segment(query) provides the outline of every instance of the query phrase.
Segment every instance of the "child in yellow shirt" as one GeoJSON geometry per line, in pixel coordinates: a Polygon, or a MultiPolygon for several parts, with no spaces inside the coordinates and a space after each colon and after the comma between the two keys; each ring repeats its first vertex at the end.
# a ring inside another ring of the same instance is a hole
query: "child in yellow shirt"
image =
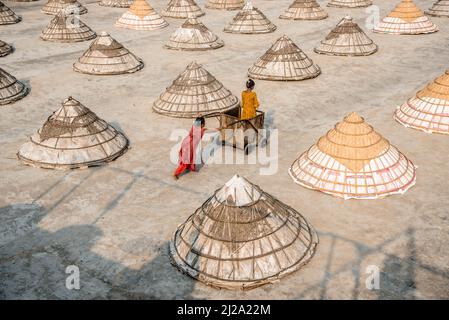
{"type": "Polygon", "coordinates": [[[257,94],[253,91],[255,86],[255,82],[251,79],[249,79],[246,83],[246,90],[242,92],[242,107],[241,118],[242,120],[247,119],[251,119],[255,117],[256,117],[256,111],[260,105],[257,96],[257,94]]]}

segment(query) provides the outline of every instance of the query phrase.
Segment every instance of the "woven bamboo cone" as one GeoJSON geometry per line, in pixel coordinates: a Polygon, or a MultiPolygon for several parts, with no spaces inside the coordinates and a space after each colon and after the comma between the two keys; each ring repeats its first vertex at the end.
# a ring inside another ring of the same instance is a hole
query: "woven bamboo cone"
{"type": "Polygon", "coordinates": [[[371,0],[331,0],[328,4],[327,6],[331,7],[344,8],[359,8],[371,6],[374,2],[371,0]]]}
{"type": "Polygon", "coordinates": [[[167,27],[168,23],[149,5],[147,1],[143,0],[134,0],[133,4],[130,7],[127,12],[126,12],[116,21],[115,26],[123,28],[131,29],[136,30],[144,30],[148,31],[161,29],[167,27]]]}
{"type": "Polygon", "coordinates": [[[224,10],[238,10],[243,8],[245,4],[245,0],[207,0],[205,7],[209,9],[224,10]]]}
{"type": "Polygon", "coordinates": [[[12,53],[14,50],[12,46],[6,43],[1,40],[0,41],[0,57],[3,57],[8,55],[12,53]]]}
{"type": "Polygon", "coordinates": [[[439,0],[428,10],[425,13],[428,15],[439,17],[449,17],[449,0],[439,0]]]}
{"type": "Polygon", "coordinates": [[[67,14],[63,9],[57,15],[53,17],[48,26],[42,31],[41,38],[43,40],[55,42],[59,42],[66,43],[86,41],[96,38],[96,33],[92,30],[80,20],[77,19],[75,15],[71,14],[67,14]]]}
{"type": "Polygon", "coordinates": [[[187,67],[160,96],[158,100],[154,102],[153,107],[154,111],[163,115],[181,118],[194,118],[200,115],[206,116],[213,114],[230,110],[239,106],[239,100],[214,77],[200,65],[195,62],[191,62],[187,67]]]}
{"type": "Polygon", "coordinates": [[[314,49],[317,53],[329,55],[344,56],[365,56],[373,54],[378,51],[378,47],[352,19],[350,16],[345,16],[322,42],[314,49]]]}
{"type": "Polygon", "coordinates": [[[225,27],[224,31],[229,33],[244,34],[253,34],[270,33],[275,31],[277,27],[258,9],[254,7],[250,2],[247,2],[244,8],[239,12],[237,14],[229,24],[225,27]]]}
{"type": "Polygon", "coordinates": [[[27,87],[23,83],[19,81],[13,76],[4,70],[5,69],[0,68],[0,105],[4,105],[12,103],[21,99],[27,95],[29,91],[27,87]]]}
{"type": "Polygon", "coordinates": [[[205,14],[197,4],[194,0],[170,0],[166,8],[161,12],[162,16],[167,17],[181,19],[192,18],[196,18],[205,15],[205,14]]]}
{"type": "Polygon", "coordinates": [[[133,73],[142,69],[144,65],[143,61],[139,58],[138,58],[122,45],[114,39],[106,32],[102,32],[97,39],[94,40],[87,51],[74,63],[73,67],[74,71],[95,75],[115,75],[120,74],[133,73]]]}
{"type": "Polygon", "coordinates": [[[244,178],[236,175],[206,201],[176,230],[169,249],[172,264],[185,274],[212,287],[234,290],[247,290],[278,281],[282,278],[295,272],[309,262],[315,253],[319,238],[313,227],[301,214],[264,191],[244,178]]]}
{"type": "Polygon", "coordinates": [[[402,0],[379,24],[378,26],[373,29],[374,32],[381,33],[401,35],[407,35],[426,34],[433,33],[438,31],[438,27],[434,24],[431,21],[428,17],[424,15],[422,11],[414,4],[412,0],[402,0]]]}
{"type": "Polygon", "coordinates": [[[51,15],[56,15],[58,14],[60,10],[67,10],[68,12],[72,12],[76,14],[84,14],[88,12],[87,8],[86,8],[76,0],[50,0],[42,7],[41,12],[51,15]]]}
{"type": "Polygon", "coordinates": [[[446,71],[445,73],[430,83],[423,89],[418,92],[415,96],[399,107],[397,109],[393,118],[404,126],[430,133],[434,133],[449,134],[449,71],[446,71]]]}
{"type": "Polygon", "coordinates": [[[213,33],[202,23],[195,18],[189,18],[171,35],[169,40],[165,46],[165,48],[177,50],[198,51],[216,49],[224,46],[224,42],[220,39],[213,33]]]}
{"type": "Polygon", "coordinates": [[[291,39],[284,35],[276,41],[266,53],[258,59],[248,71],[248,76],[252,78],[265,80],[288,81],[292,81],[303,80],[317,77],[321,72],[319,66],[315,65],[313,62],[291,39]]]}
{"type": "Polygon", "coordinates": [[[328,14],[323,10],[316,0],[295,0],[284,13],[279,17],[280,19],[299,20],[321,20],[327,18],[328,14]]]}
{"type": "Polygon", "coordinates": [[[70,97],[63,102],[62,107],[53,113],[39,130],[31,137],[29,141],[22,145],[18,153],[18,158],[26,164],[37,167],[52,169],[70,169],[83,168],[93,166],[98,166],[114,160],[125,153],[129,145],[129,141],[123,134],[119,132],[78,101],[70,97]]]}
{"type": "Polygon", "coordinates": [[[132,5],[133,1],[134,0],[101,0],[99,3],[100,6],[108,7],[123,8],[128,8],[132,5]]]}
{"type": "Polygon", "coordinates": [[[18,16],[8,7],[2,2],[0,0],[0,25],[4,25],[13,24],[20,22],[22,20],[20,16],[18,16]]]}
{"type": "Polygon", "coordinates": [[[405,157],[400,151],[378,133],[356,113],[351,113],[305,152],[293,163],[289,170],[289,174],[296,183],[304,187],[346,199],[374,199],[391,195],[404,193],[416,183],[416,169],[412,162],[405,157]]]}

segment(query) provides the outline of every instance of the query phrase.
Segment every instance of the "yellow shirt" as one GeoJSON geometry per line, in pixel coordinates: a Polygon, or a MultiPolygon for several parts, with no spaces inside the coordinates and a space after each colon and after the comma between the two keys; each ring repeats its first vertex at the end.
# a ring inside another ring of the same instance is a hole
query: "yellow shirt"
{"type": "Polygon", "coordinates": [[[243,91],[242,94],[242,110],[241,119],[250,119],[255,117],[256,115],[256,111],[259,106],[259,102],[256,93],[254,92],[243,91]]]}

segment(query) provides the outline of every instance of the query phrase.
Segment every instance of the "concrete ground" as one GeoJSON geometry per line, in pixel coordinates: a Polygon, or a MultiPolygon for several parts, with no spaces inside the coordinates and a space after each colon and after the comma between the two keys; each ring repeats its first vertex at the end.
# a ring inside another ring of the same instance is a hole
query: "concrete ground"
{"type": "MultiPolygon", "coordinates": [[[[0,27],[0,39],[13,44],[17,51],[0,60],[0,66],[32,87],[30,95],[14,104],[1,107],[0,127],[2,151],[0,157],[0,298],[5,299],[90,299],[94,298],[133,299],[410,299],[449,298],[449,136],[427,134],[403,127],[391,118],[395,108],[427,83],[445,71],[449,52],[449,19],[431,18],[441,28],[439,33],[419,36],[395,36],[367,33],[379,46],[379,52],[372,56],[358,58],[321,56],[314,53],[313,48],[347,12],[363,27],[368,15],[363,8],[353,10],[326,8],[331,17],[322,21],[294,22],[277,19],[292,0],[256,0],[252,1],[279,27],[275,33],[264,35],[235,35],[223,33],[222,29],[235,13],[207,10],[203,22],[226,42],[225,47],[214,51],[196,53],[165,50],[162,45],[182,20],[168,19],[170,26],[155,32],[141,32],[116,28],[113,23],[125,10],[100,7],[95,3],[82,1],[90,12],[80,18],[96,32],[105,30],[145,61],[145,68],[135,74],[103,77],[84,75],[72,71],[72,65],[90,43],[60,44],[41,41],[38,36],[51,18],[39,11],[45,0],[31,3],[4,2],[24,18],[20,24],[0,27]],[[319,232],[320,242],[315,257],[304,268],[279,282],[247,292],[236,292],[212,289],[178,272],[169,262],[167,246],[176,228],[219,187],[235,174],[239,173],[302,213],[319,232]],[[164,117],[152,112],[151,104],[193,59],[199,62],[237,95],[242,90],[248,68],[282,33],[290,36],[322,69],[323,73],[316,79],[290,83],[257,81],[257,91],[267,116],[267,126],[279,130],[278,171],[273,175],[259,175],[260,165],[207,165],[198,173],[189,174],[177,181],[170,177],[176,166],[170,162],[169,155],[174,143],[169,138],[174,129],[188,129],[192,121],[164,117]],[[351,111],[357,111],[419,167],[417,184],[405,194],[374,201],[345,201],[300,187],[292,182],[286,171],[296,157],[351,111]],[[70,94],[103,118],[124,131],[133,146],[124,156],[104,167],[72,171],[56,171],[33,168],[22,164],[16,159],[16,153],[21,145],[70,94]],[[65,289],[66,269],[69,265],[79,266],[81,287],[78,291],[65,289]],[[380,271],[380,289],[371,291],[366,288],[367,266],[376,265],[380,271]]],[[[383,17],[399,1],[375,0],[383,17]]],[[[415,0],[423,10],[429,7],[435,0],[415,0]]],[[[153,5],[159,12],[168,1],[152,0],[153,5]]],[[[206,0],[197,0],[202,7],[206,0]]]]}

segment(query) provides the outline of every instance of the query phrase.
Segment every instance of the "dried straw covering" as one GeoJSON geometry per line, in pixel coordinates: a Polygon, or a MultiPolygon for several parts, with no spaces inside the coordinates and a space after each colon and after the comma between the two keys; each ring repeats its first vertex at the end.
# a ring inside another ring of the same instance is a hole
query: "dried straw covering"
{"type": "Polygon", "coordinates": [[[408,159],[370,126],[357,113],[352,113],[347,116],[315,144],[313,145],[296,160],[289,169],[289,173],[295,182],[302,186],[346,199],[374,199],[395,194],[402,194],[414,185],[416,180],[416,169],[412,162],[408,159]]]}
{"type": "Polygon", "coordinates": [[[48,41],[57,42],[61,42],[65,43],[87,41],[95,38],[97,34],[93,31],[73,14],[67,14],[63,9],[52,19],[47,27],[43,30],[41,35],[41,39],[48,41]]]}
{"type": "Polygon", "coordinates": [[[56,15],[62,10],[66,10],[67,13],[84,14],[88,12],[89,11],[76,0],[50,0],[42,7],[41,12],[46,13],[44,14],[56,15]]]}
{"type": "Polygon", "coordinates": [[[27,87],[23,83],[19,81],[13,76],[4,70],[5,69],[0,68],[0,105],[4,105],[9,104],[21,99],[27,95],[29,91],[27,87]]]}
{"type": "Polygon", "coordinates": [[[205,7],[209,9],[226,10],[238,10],[243,8],[245,4],[245,0],[208,0],[206,3],[205,7]]]}
{"type": "Polygon", "coordinates": [[[183,50],[196,51],[216,49],[224,46],[224,42],[220,39],[213,33],[202,23],[195,18],[189,18],[171,35],[169,40],[165,46],[165,48],[177,50],[183,50]]]}
{"type": "Polygon", "coordinates": [[[328,55],[345,56],[368,56],[378,51],[378,47],[352,19],[350,16],[345,16],[322,42],[315,48],[315,52],[328,55]]]}
{"type": "Polygon", "coordinates": [[[212,287],[236,290],[252,289],[273,282],[296,271],[310,261],[314,254],[318,243],[318,238],[314,229],[302,215],[242,177],[235,176],[218,190],[178,228],[170,245],[170,254],[172,262],[180,271],[212,287]]]}
{"type": "Polygon", "coordinates": [[[89,48],[78,60],[73,66],[73,69],[78,72],[95,75],[115,75],[135,72],[143,68],[144,64],[142,60],[130,52],[121,44],[111,37],[106,32],[102,32],[98,38],[93,41],[89,48]]]}
{"type": "Polygon", "coordinates": [[[12,50],[14,50],[12,46],[0,40],[0,57],[3,57],[8,55],[14,51],[12,50]]]}
{"type": "Polygon", "coordinates": [[[115,25],[118,27],[136,30],[155,30],[163,28],[168,26],[168,23],[149,5],[147,1],[143,0],[135,0],[127,12],[126,12],[116,21],[115,25]]]}
{"type": "Polygon", "coordinates": [[[414,4],[412,0],[402,0],[401,3],[396,6],[392,12],[391,12],[380,22],[378,26],[373,29],[373,32],[390,34],[405,35],[426,34],[436,32],[438,31],[438,27],[430,21],[428,17],[424,15],[422,11],[414,4]]]}
{"type": "Polygon", "coordinates": [[[194,118],[201,114],[204,116],[219,112],[224,112],[235,108],[239,106],[239,100],[207,71],[195,62],[191,62],[187,67],[185,71],[179,75],[153,105],[153,110],[158,113],[171,117],[194,118]]]}
{"type": "Polygon", "coordinates": [[[429,84],[422,90],[397,109],[394,115],[395,120],[407,127],[413,128],[419,130],[429,133],[434,133],[449,134],[449,71],[447,71],[442,75],[429,84]]]}
{"type": "Polygon", "coordinates": [[[4,25],[13,24],[20,22],[22,20],[20,16],[18,16],[8,7],[3,3],[0,0],[0,25],[4,25]]]}
{"type": "Polygon", "coordinates": [[[428,10],[425,13],[432,16],[441,17],[449,17],[449,0],[439,0],[428,10]]]}
{"type": "Polygon", "coordinates": [[[316,0],[295,0],[284,13],[279,17],[280,19],[299,20],[321,20],[327,18],[328,14],[323,10],[316,0]]]}
{"type": "Polygon", "coordinates": [[[110,7],[123,8],[128,8],[132,5],[133,1],[134,0],[101,0],[99,3],[100,6],[110,7]]]}
{"type": "Polygon", "coordinates": [[[170,0],[167,6],[162,12],[161,14],[166,17],[182,19],[199,17],[205,15],[205,14],[201,9],[195,2],[194,0],[170,0]]]}
{"type": "Polygon", "coordinates": [[[321,72],[319,66],[315,65],[313,62],[291,39],[284,35],[276,41],[270,49],[262,56],[254,64],[248,71],[248,76],[252,78],[267,80],[277,80],[284,81],[303,80],[317,77],[321,72]]]}
{"type": "Polygon", "coordinates": [[[346,8],[358,8],[371,6],[374,2],[371,0],[331,0],[328,4],[329,7],[346,8]]]}
{"type": "Polygon", "coordinates": [[[232,22],[225,27],[224,31],[229,33],[246,34],[254,34],[267,33],[274,32],[277,27],[273,24],[270,21],[260,10],[255,8],[249,1],[242,10],[233,18],[232,22]]]}
{"type": "Polygon", "coordinates": [[[21,147],[18,153],[18,158],[28,165],[45,168],[56,169],[71,169],[102,165],[106,163],[114,160],[126,152],[129,142],[127,138],[78,101],[70,97],[63,102],[62,107],[53,113],[44,124],[43,127],[30,137],[30,140],[21,147]]]}

